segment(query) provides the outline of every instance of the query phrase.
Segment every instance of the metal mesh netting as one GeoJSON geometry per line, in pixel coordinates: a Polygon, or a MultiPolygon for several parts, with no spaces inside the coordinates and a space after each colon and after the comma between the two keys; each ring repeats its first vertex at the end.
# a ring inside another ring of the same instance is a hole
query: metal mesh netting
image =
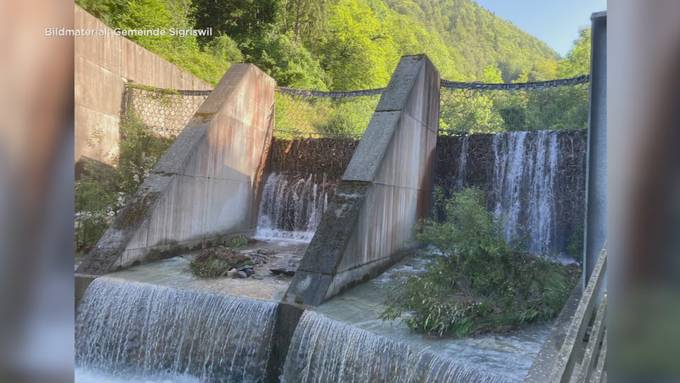
{"type": "MultiPolygon", "coordinates": [[[[359,139],[365,130],[378,103],[382,89],[341,92],[310,91],[281,87],[276,91],[276,114],[274,134],[276,138],[286,139],[305,138],[350,138],[359,139]]],[[[124,113],[133,112],[152,134],[162,137],[175,138],[182,130],[203,101],[208,97],[211,91],[193,91],[153,88],[130,84],[126,89],[126,100],[124,113]]]]}
{"type": "MultiPolygon", "coordinates": [[[[456,135],[472,133],[493,133],[507,131],[577,129],[586,128],[588,116],[589,77],[585,75],[572,78],[537,82],[506,84],[467,83],[441,80],[440,135],[456,135]]],[[[278,87],[276,94],[276,114],[274,136],[280,139],[311,138],[361,138],[379,101],[383,89],[372,89],[352,91],[329,92],[278,87]]],[[[154,133],[164,137],[174,137],[180,132],[195,110],[208,95],[210,91],[171,91],[160,89],[129,87],[128,92],[128,105],[154,133]]]]}
{"type": "Polygon", "coordinates": [[[280,88],[276,95],[276,123],[274,133],[275,138],[284,139],[307,138],[360,138],[367,126],[380,98],[380,93],[334,97],[330,97],[331,92],[318,95],[288,92],[280,88]]]}
{"type": "MultiPolygon", "coordinates": [[[[554,80],[522,83],[494,84],[457,82],[446,80],[441,80],[440,135],[456,135],[472,133],[492,133],[510,131],[578,129],[587,128],[589,88],[589,75],[582,75],[577,77],[554,80]]],[[[384,89],[373,89],[342,92],[327,92],[280,87],[277,93],[277,112],[275,138],[338,137],[360,138],[365,129],[384,89]]]]}
{"type": "Polygon", "coordinates": [[[445,81],[441,89],[440,120],[440,135],[454,135],[472,133],[493,133],[509,131],[580,129],[587,127],[588,113],[589,86],[586,77],[580,77],[578,81],[566,82],[551,86],[525,86],[528,84],[465,84],[459,87],[449,87],[445,81]]]}
{"type": "Polygon", "coordinates": [[[131,111],[155,136],[174,139],[183,129],[196,111],[209,95],[211,91],[197,90],[179,90],[155,88],[133,84],[128,84],[125,91],[125,107],[124,116],[131,111]]]}

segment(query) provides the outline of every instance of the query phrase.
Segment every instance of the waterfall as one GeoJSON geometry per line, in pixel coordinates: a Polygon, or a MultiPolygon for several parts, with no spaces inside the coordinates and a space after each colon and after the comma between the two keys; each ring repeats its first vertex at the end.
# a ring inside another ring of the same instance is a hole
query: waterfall
{"type": "Polygon", "coordinates": [[[279,173],[272,173],[266,179],[261,198],[256,236],[260,238],[284,238],[310,241],[313,236],[331,197],[334,192],[335,184],[327,180],[325,175],[319,176],[314,174],[302,175],[279,173]]]}
{"type": "Polygon", "coordinates": [[[506,382],[503,378],[493,377],[470,366],[423,351],[418,351],[403,343],[391,340],[356,327],[333,320],[313,311],[305,311],[294,333],[285,363],[282,379],[283,383],[340,382],[367,382],[422,383],[429,382],[473,383],[477,382],[490,383],[506,382]]]}
{"type": "Polygon", "coordinates": [[[526,246],[527,250],[533,253],[547,255],[556,252],[556,179],[560,149],[558,143],[558,132],[546,131],[529,132],[523,131],[497,134],[493,137],[494,171],[491,189],[495,215],[502,220],[504,237],[510,241],[522,241],[526,246]]]}
{"type": "Polygon", "coordinates": [[[260,382],[265,379],[276,308],[276,303],[243,299],[229,296],[194,292],[104,277],[93,280],[86,293],[80,306],[76,324],[76,365],[82,369],[104,370],[114,375],[153,376],[160,374],[172,374],[197,377],[201,381],[221,381],[260,382]]]}

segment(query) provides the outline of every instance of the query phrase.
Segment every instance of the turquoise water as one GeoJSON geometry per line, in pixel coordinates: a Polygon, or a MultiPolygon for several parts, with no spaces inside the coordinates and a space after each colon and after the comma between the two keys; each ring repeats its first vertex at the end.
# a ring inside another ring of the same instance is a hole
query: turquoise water
{"type": "Polygon", "coordinates": [[[474,366],[488,374],[519,382],[523,380],[550,332],[551,323],[532,325],[519,330],[504,334],[491,334],[459,339],[430,337],[412,332],[402,321],[384,321],[378,318],[385,308],[384,302],[387,294],[402,278],[424,271],[427,264],[435,255],[422,252],[417,256],[406,259],[376,278],[349,290],[317,308],[316,311],[332,319],[350,324],[375,334],[407,344],[412,348],[455,360],[466,365],[474,366]]]}

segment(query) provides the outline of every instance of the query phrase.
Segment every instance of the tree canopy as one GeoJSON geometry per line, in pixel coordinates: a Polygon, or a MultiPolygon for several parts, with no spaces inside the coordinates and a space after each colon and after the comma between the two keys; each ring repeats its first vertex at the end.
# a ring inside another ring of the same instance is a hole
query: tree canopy
{"type": "MultiPolygon", "coordinates": [[[[260,65],[283,85],[304,85],[336,90],[384,86],[400,57],[405,54],[426,53],[446,78],[466,81],[483,80],[486,71],[493,67],[500,72],[502,81],[514,81],[520,78],[543,79],[575,71],[578,67],[562,68],[557,72],[558,55],[545,44],[469,0],[76,0],[80,5],[112,26],[121,28],[152,27],[213,28],[214,36],[181,38],[138,36],[132,37],[144,46],[210,82],[216,82],[230,62],[242,60],[260,65]]],[[[581,60],[581,51],[567,58],[575,63],[581,60]]]]}

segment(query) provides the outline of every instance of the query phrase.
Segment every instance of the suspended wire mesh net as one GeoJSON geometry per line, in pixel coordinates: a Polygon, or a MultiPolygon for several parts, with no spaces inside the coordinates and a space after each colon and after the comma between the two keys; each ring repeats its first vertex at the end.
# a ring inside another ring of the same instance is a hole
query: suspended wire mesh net
{"type": "MultiPolygon", "coordinates": [[[[494,133],[508,131],[563,130],[582,129],[587,127],[589,88],[589,75],[571,78],[545,81],[509,84],[464,83],[445,80],[441,81],[440,135],[457,135],[475,133],[494,133]]],[[[280,139],[309,138],[361,138],[379,101],[383,89],[373,89],[342,92],[327,92],[279,87],[276,98],[276,124],[274,136],[280,139]]]]}
{"type": "MultiPolygon", "coordinates": [[[[506,84],[468,83],[442,80],[440,98],[440,135],[461,135],[475,133],[495,133],[508,131],[559,130],[583,129],[587,127],[588,117],[589,77],[585,75],[572,78],[537,82],[506,84]]],[[[368,124],[384,89],[330,92],[279,87],[276,93],[276,113],[274,137],[280,139],[323,138],[343,138],[360,139],[368,124]]],[[[176,136],[201,101],[207,98],[209,91],[175,91],[171,93],[158,89],[130,88],[129,93],[128,108],[133,109],[154,132],[164,135],[176,136]]]]}
{"type": "Polygon", "coordinates": [[[360,139],[367,126],[380,98],[381,90],[367,90],[352,92],[318,92],[306,91],[284,88],[279,88],[276,95],[276,123],[273,136],[278,139],[327,138],[347,138],[360,139]]]}
{"type": "Polygon", "coordinates": [[[175,139],[184,128],[201,105],[208,97],[211,91],[207,90],[182,90],[166,89],[128,83],[125,88],[123,109],[122,114],[125,119],[134,118],[144,125],[149,134],[162,138],[175,139]]]}
{"type": "Polygon", "coordinates": [[[589,90],[588,76],[580,76],[575,78],[532,83],[510,84],[489,84],[442,82],[440,101],[440,135],[459,135],[473,133],[493,133],[510,131],[560,130],[583,129],[587,127],[589,90]]]}

